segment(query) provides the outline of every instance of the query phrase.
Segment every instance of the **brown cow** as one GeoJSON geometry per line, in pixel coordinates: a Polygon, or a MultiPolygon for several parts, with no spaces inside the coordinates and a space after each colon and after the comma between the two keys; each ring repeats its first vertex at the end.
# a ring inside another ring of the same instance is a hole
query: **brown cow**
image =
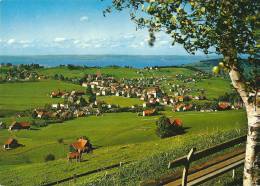
{"type": "Polygon", "coordinates": [[[80,162],[81,160],[81,156],[83,155],[79,152],[70,152],[68,155],[68,161],[70,162],[73,160],[71,159],[76,159],[77,162],[80,162]]]}

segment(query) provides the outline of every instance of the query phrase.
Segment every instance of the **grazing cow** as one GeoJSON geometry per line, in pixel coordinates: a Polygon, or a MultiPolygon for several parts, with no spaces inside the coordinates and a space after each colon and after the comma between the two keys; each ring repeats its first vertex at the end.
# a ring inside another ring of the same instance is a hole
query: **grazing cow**
{"type": "Polygon", "coordinates": [[[68,155],[68,161],[70,162],[73,160],[71,159],[76,159],[77,162],[80,162],[81,160],[81,156],[83,155],[79,152],[70,152],[68,155]]]}

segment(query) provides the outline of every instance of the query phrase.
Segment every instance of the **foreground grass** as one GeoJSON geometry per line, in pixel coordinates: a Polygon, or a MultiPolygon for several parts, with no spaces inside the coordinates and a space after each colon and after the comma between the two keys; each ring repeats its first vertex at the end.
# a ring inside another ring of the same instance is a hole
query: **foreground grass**
{"type": "MultiPolygon", "coordinates": [[[[204,134],[196,137],[194,136],[188,139],[183,143],[175,144],[175,148],[172,148],[171,143],[169,143],[169,148],[161,151],[150,156],[144,158],[138,161],[122,167],[118,168],[116,172],[105,173],[97,175],[92,175],[97,177],[92,180],[91,176],[87,178],[82,178],[78,180],[78,185],[138,185],[142,181],[153,179],[157,179],[163,176],[168,175],[172,175],[183,167],[177,167],[173,169],[168,169],[167,166],[169,162],[179,157],[183,156],[187,154],[191,148],[196,147],[197,150],[201,150],[223,142],[228,140],[245,134],[245,131],[235,130],[230,130],[232,131],[218,132],[208,134],[204,134]]],[[[229,178],[228,179],[219,181],[218,179],[212,180],[209,182],[213,185],[217,185],[214,183],[218,182],[217,186],[218,185],[224,185],[234,181],[229,178]]],[[[204,158],[204,162],[211,158],[209,157],[204,158]]],[[[208,182],[204,185],[210,185],[208,182]]],[[[225,175],[221,177],[226,177],[225,175]]]]}
{"type": "Polygon", "coordinates": [[[246,118],[244,111],[235,111],[207,113],[185,112],[187,113],[173,113],[169,111],[163,113],[168,116],[174,116],[183,119],[187,132],[183,135],[161,140],[155,134],[155,121],[160,116],[148,117],[139,117],[134,113],[127,113],[107,114],[102,117],[97,117],[93,116],[70,121],[60,124],[54,124],[39,130],[29,131],[22,131],[9,133],[8,131],[4,130],[0,132],[0,141],[3,142],[7,137],[12,136],[16,137],[25,146],[11,151],[0,151],[0,184],[9,185],[37,185],[80,173],[120,162],[129,161],[136,161],[156,154],[162,152],[171,150],[176,151],[187,146],[186,144],[193,143],[198,139],[202,139],[207,136],[217,132],[224,133],[236,129],[245,128],[246,118]],[[65,157],[67,152],[68,144],[73,141],[78,137],[84,135],[88,136],[97,149],[91,154],[84,155],[84,162],[78,163],[67,163],[65,157]],[[54,154],[57,160],[52,162],[44,163],[43,160],[48,153],[54,154]],[[56,141],[59,137],[64,139],[64,144],[60,144],[56,141]]]}

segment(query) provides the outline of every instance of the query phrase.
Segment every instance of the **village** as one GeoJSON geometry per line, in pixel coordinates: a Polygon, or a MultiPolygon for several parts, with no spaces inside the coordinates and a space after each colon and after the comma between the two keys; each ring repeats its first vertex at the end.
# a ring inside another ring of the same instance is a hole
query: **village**
{"type": "Polygon", "coordinates": [[[0,64],[0,83],[11,82],[18,82],[31,81],[35,81],[48,78],[44,75],[40,75],[37,73],[37,69],[42,69],[43,67],[38,64],[24,65],[23,64],[19,65],[15,65],[8,63],[4,63],[0,64]]]}
{"type": "MultiPolygon", "coordinates": [[[[241,103],[237,102],[232,105],[230,102],[225,101],[213,102],[215,101],[208,102],[203,107],[198,104],[191,104],[192,100],[207,100],[204,90],[197,90],[199,95],[195,96],[189,95],[191,89],[179,84],[168,84],[170,87],[169,91],[173,94],[170,97],[159,85],[167,78],[158,78],[122,79],[118,81],[114,77],[102,76],[100,73],[88,75],[85,82],[82,83],[82,87],[86,88],[86,91],[75,91],[68,92],[59,90],[50,92],[50,98],[63,98],[65,102],[51,104],[50,108],[40,109],[36,108],[32,114],[33,117],[43,119],[60,118],[64,120],[91,115],[101,116],[105,112],[109,113],[116,112],[136,112],[140,115],[145,116],[153,115],[157,113],[157,111],[165,109],[164,107],[170,108],[173,112],[190,111],[211,112],[220,110],[239,109],[242,107],[241,103]],[[136,98],[144,102],[142,105],[132,105],[131,107],[123,108],[116,103],[112,104],[108,104],[103,101],[99,101],[97,98],[103,96],[118,96],[128,98],[136,98]]],[[[185,84],[188,81],[197,81],[193,78],[182,79],[185,84]]],[[[200,79],[199,75],[204,76],[201,74],[196,74],[200,79]]],[[[180,79],[179,75],[175,76],[180,79]]]]}
{"type": "MultiPolygon", "coordinates": [[[[210,77],[210,74],[198,71],[192,76],[186,76],[179,74],[175,75],[175,82],[170,81],[169,77],[143,77],[141,74],[140,78],[123,78],[119,79],[105,74],[103,75],[98,71],[94,74],[90,74],[86,75],[78,81],[71,79],[68,82],[75,83],[80,83],[85,90],[83,91],[75,90],[71,91],[61,90],[60,89],[51,91],[48,96],[53,99],[53,103],[41,108],[36,108],[32,110],[31,115],[34,121],[26,121],[22,122],[14,121],[8,128],[9,131],[14,131],[26,129],[33,127],[42,127],[52,123],[59,123],[76,118],[94,115],[98,117],[106,113],[132,112],[144,117],[149,116],[160,115],[160,111],[167,110],[174,112],[185,112],[189,111],[208,112],[213,112],[234,109],[239,109],[244,106],[238,101],[231,103],[227,99],[216,101],[207,99],[207,91],[203,89],[197,89],[186,86],[187,84],[199,82],[210,77]],[[103,96],[122,97],[129,99],[137,99],[143,102],[141,105],[134,105],[127,107],[120,107],[115,101],[112,105],[98,99],[103,96]],[[55,99],[61,99],[64,101],[56,103],[55,99]]],[[[78,161],[80,160],[83,152],[88,152],[92,151],[92,145],[87,138],[79,137],[77,141],[69,145],[68,160],[75,159],[78,161]]],[[[41,67],[37,66],[26,67],[27,71],[23,70],[17,75],[25,80],[35,79],[42,80],[40,79],[52,78],[47,76],[37,74],[33,69],[41,67]]],[[[22,146],[17,139],[11,137],[6,140],[3,146],[4,149],[9,150],[22,146]]],[[[24,68],[14,68],[17,70],[9,70],[6,77],[10,82],[15,76],[16,71],[24,68]]],[[[145,71],[158,70],[158,67],[154,68],[144,68],[145,71]]],[[[0,128],[7,128],[3,122],[1,122],[0,128]]],[[[53,77],[56,79],[62,76],[56,75],[53,77]]],[[[68,81],[68,79],[61,78],[61,81],[68,81]]],[[[178,123],[182,123],[181,118],[178,123]]],[[[141,72],[137,71],[138,75],[141,72]]]]}
{"type": "MultiPolygon", "coordinates": [[[[225,84],[226,87],[230,81],[210,73],[186,67],[151,67],[141,68],[119,67],[81,67],[70,65],[65,65],[53,68],[41,67],[35,64],[27,65],[18,65],[2,64],[0,75],[3,79],[0,84],[3,88],[1,103],[5,109],[0,112],[0,132],[2,161],[16,161],[16,156],[9,155],[17,152],[28,153],[32,162],[39,162],[47,165],[58,160],[64,161],[63,166],[84,166],[99,159],[99,153],[104,151],[108,148],[120,148],[128,150],[125,144],[146,143],[154,140],[158,141],[176,136],[182,137],[193,134],[193,130],[205,133],[209,130],[225,127],[226,119],[213,124],[211,122],[216,115],[227,118],[229,113],[239,120],[236,124],[240,126],[244,123],[240,118],[243,113],[243,103],[237,94],[228,88],[216,90],[213,83],[225,84]],[[39,147],[46,150],[34,154],[39,147]],[[204,118],[212,118],[205,121],[204,118]],[[206,123],[206,127],[202,126],[206,123]]],[[[18,155],[20,162],[26,161],[22,156],[18,155]]],[[[100,167],[99,163],[95,167],[100,167]]]]}

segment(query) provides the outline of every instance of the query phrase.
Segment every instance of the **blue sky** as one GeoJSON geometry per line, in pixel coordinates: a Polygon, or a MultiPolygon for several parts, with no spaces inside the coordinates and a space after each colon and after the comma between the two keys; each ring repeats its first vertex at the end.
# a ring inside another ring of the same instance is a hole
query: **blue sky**
{"type": "Polygon", "coordinates": [[[158,34],[157,42],[153,48],[149,47],[147,43],[148,32],[144,30],[136,31],[135,24],[129,20],[129,16],[127,11],[121,12],[115,12],[104,18],[102,11],[109,5],[111,0],[104,0],[103,2],[99,0],[0,0],[0,55],[50,54],[147,54],[158,54],[185,55],[187,54],[181,46],[171,46],[169,37],[162,33],[158,34]]]}

